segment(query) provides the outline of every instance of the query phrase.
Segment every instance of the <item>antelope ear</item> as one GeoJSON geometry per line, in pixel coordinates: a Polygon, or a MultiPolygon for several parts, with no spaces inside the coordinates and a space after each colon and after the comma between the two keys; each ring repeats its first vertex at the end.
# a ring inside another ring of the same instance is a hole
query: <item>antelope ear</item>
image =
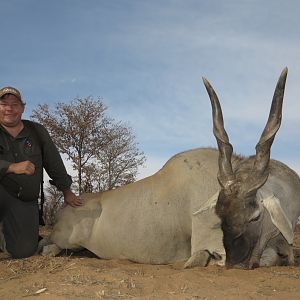
{"type": "Polygon", "coordinates": [[[214,257],[218,256],[224,258],[217,263],[224,266],[225,256],[225,250],[223,244],[223,234],[221,228],[221,222],[219,218],[215,213],[215,207],[218,197],[219,191],[207,199],[207,200],[198,210],[193,213],[192,218],[192,231],[193,233],[191,237],[191,248],[192,255],[198,252],[196,251],[204,250],[210,253],[214,257]],[[203,230],[204,227],[207,230],[203,230]]]}
{"type": "Polygon", "coordinates": [[[268,211],[271,217],[271,219],[273,223],[278,229],[282,234],[289,244],[293,244],[294,235],[292,225],[286,214],[282,208],[279,199],[273,195],[270,196],[262,200],[264,206],[268,211]]]}

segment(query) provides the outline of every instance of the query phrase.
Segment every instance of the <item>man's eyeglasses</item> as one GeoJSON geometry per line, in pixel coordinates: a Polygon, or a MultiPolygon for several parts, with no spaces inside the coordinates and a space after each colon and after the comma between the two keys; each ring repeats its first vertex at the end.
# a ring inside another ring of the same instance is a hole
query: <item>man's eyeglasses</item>
{"type": "Polygon", "coordinates": [[[0,102],[0,109],[4,110],[5,109],[9,108],[16,109],[20,107],[21,106],[23,105],[19,102],[9,103],[0,102]]]}

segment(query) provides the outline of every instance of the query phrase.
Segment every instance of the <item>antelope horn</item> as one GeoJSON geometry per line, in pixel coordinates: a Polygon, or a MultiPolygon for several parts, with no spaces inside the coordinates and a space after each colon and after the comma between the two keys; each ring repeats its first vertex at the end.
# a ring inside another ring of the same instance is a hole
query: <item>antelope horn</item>
{"type": "Polygon", "coordinates": [[[218,146],[219,152],[219,170],[218,179],[222,187],[222,188],[226,188],[230,186],[235,179],[235,177],[232,168],[231,159],[233,150],[232,146],[229,141],[229,139],[224,127],[224,123],[223,119],[222,110],[217,96],[214,90],[206,78],[203,78],[203,81],[209,96],[211,103],[212,108],[213,126],[213,132],[216,138],[218,146]]]}
{"type": "Polygon", "coordinates": [[[285,86],[288,70],[286,66],[283,70],[278,80],[274,94],[268,120],[258,143],[256,146],[256,154],[253,168],[252,172],[259,176],[263,176],[268,166],[270,159],[270,152],[273,141],[281,123],[282,113],[282,106],[284,95],[285,86]]]}

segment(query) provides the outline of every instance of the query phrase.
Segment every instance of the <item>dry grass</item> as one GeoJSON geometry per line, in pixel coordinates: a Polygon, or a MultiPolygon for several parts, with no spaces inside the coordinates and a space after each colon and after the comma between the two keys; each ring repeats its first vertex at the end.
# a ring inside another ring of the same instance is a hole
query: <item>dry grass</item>
{"type": "Polygon", "coordinates": [[[63,270],[69,270],[75,267],[75,263],[68,257],[54,257],[34,256],[29,258],[21,259],[10,259],[5,257],[6,255],[1,253],[1,260],[3,260],[4,267],[6,276],[2,275],[1,280],[8,280],[14,278],[19,277],[25,274],[32,274],[40,272],[44,270],[47,273],[52,273],[59,272],[63,270]]]}
{"type": "MultiPolygon", "coordinates": [[[[72,299],[133,299],[185,299],[193,300],[200,299],[246,299],[261,298],[268,299],[269,295],[273,299],[299,299],[300,291],[299,285],[300,273],[299,267],[286,267],[260,268],[252,271],[226,270],[220,267],[198,268],[187,270],[178,269],[174,266],[155,266],[132,263],[128,261],[116,260],[101,260],[91,256],[87,251],[70,255],[66,253],[58,257],[44,257],[39,255],[24,259],[12,259],[4,253],[0,253],[0,300],[21,299],[39,299],[43,300],[54,299],[65,300],[72,299]]],[[[300,233],[297,233],[295,241],[296,246],[300,246],[300,233]]]]}

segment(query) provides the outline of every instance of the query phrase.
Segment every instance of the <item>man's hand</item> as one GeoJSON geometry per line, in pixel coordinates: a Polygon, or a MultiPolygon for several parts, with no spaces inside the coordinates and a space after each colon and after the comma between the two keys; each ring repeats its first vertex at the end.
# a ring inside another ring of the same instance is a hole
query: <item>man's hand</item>
{"type": "Polygon", "coordinates": [[[35,165],[31,162],[27,160],[28,161],[23,161],[18,163],[14,163],[10,164],[8,168],[6,173],[22,174],[29,175],[33,175],[35,171],[35,165]]]}
{"type": "Polygon", "coordinates": [[[69,205],[73,207],[76,207],[84,205],[80,198],[73,193],[70,189],[63,191],[64,199],[64,206],[69,205]]]}

